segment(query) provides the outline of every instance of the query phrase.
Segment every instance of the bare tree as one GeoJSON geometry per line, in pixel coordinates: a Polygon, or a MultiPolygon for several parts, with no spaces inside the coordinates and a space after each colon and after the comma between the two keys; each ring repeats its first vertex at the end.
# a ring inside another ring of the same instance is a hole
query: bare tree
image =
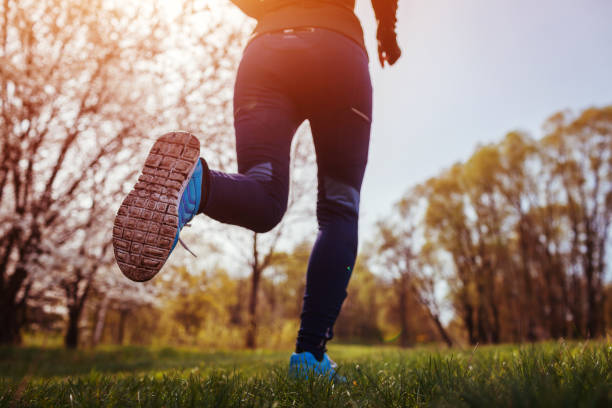
{"type": "Polygon", "coordinates": [[[435,290],[437,281],[442,275],[438,264],[431,264],[435,258],[430,247],[426,245],[423,229],[422,218],[425,208],[426,202],[422,186],[418,186],[409,190],[399,202],[395,205],[393,213],[386,219],[378,223],[378,236],[375,244],[376,252],[373,261],[384,269],[384,274],[392,276],[398,301],[397,307],[401,329],[400,338],[400,344],[406,348],[410,343],[410,328],[408,322],[408,305],[410,296],[414,297],[423,307],[434,324],[440,336],[449,347],[453,342],[440,321],[440,309],[435,290]]]}
{"type": "MultiPolygon", "coordinates": [[[[42,254],[53,255],[63,247],[70,248],[76,236],[86,240],[89,227],[99,232],[100,224],[89,221],[95,201],[91,192],[98,183],[107,185],[106,198],[122,195],[123,181],[145,152],[148,136],[178,126],[177,120],[184,122],[183,126],[192,129],[199,123],[210,131],[204,133],[204,141],[209,149],[226,145],[222,129],[227,129],[228,95],[236,47],[243,41],[242,31],[216,20],[216,24],[194,25],[196,18],[210,17],[212,13],[205,5],[197,10],[187,1],[175,21],[165,19],[160,2],[59,1],[5,0],[0,6],[2,19],[0,79],[0,157],[0,309],[0,342],[19,342],[28,298],[33,287],[46,271],[40,260],[42,254]],[[212,115],[207,122],[195,113],[204,111],[204,104],[212,115]],[[199,32],[186,32],[188,19],[199,32]],[[183,55],[176,44],[190,44],[183,55]],[[223,30],[222,43],[214,34],[223,30]]],[[[73,284],[66,284],[65,292],[79,305],[85,299],[76,294],[73,284]]],[[[103,241],[88,241],[88,248],[104,246],[103,241]]],[[[74,259],[90,249],[75,249],[74,259]]],[[[75,276],[84,273],[77,268],[72,268],[75,276]]]]}

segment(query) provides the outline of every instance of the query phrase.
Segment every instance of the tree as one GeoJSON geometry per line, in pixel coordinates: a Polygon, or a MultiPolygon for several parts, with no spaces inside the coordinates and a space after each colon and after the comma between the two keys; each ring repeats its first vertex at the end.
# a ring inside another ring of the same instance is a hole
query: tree
{"type": "Polygon", "coordinates": [[[588,337],[602,335],[605,325],[603,316],[606,248],[609,238],[611,190],[611,109],[588,109],[574,119],[564,113],[555,114],[547,123],[545,137],[537,142],[518,132],[511,132],[499,143],[479,147],[466,163],[456,165],[426,183],[427,209],[425,216],[427,236],[432,246],[447,253],[452,260],[456,276],[450,282],[457,310],[463,321],[470,342],[522,341],[565,336],[588,337]]]}
{"type": "MultiPolygon", "coordinates": [[[[245,38],[240,30],[218,21],[213,24],[201,24],[213,15],[205,4],[198,9],[186,1],[175,22],[165,19],[159,2],[116,2],[97,1],[85,3],[77,0],[39,2],[28,0],[6,0],[0,6],[2,20],[0,76],[1,80],[0,151],[0,299],[0,342],[19,342],[28,300],[37,282],[48,272],[40,254],[54,255],[64,246],[71,247],[77,237],[85,238],[89,227],[99,232],[100,224],[88,222],[92,208],[92,190],[97,183],[109,183],[113,188],[105,191],[106,197],[121,197],[128,172],[143,154],[142,143],[151,134],[177,127],[176,120],[181,120],[183,128],[191,128],[202,121],[194,115],[206,108],[210,115],[204,140],[209,149],[228,144],[220,136],[228,121],[220,112],[227,112],[230,97],[228,91],[237,47],[245,38]],[[177,58],[177,44],[181,44],[200,59],[177,58]],[[223,31],[224,42],[212,32],[223,31]],[[192,37],[180,37],[187,32],[192,37]]],[[[71,282],[65,284],[65,293],[79,306],[83,301],[71,282]]],[[[78,268],[69,268],[81,283],[83,272],[78,268]]],[[[105,246],[102,242],[89,242],[90,247],[105,246]]],[[[78,257],[83,251],[77,250],[72,257],[78,257]]],[[[219,153],[217,160],[222,161],[225,156],[219,153]]]]}
{"type": "Polygon", "coordinates": [[[411,296],[426,310],[442,339],[451,347],[452,341],[440,320],[440,311],[434,294],[438,269],[425,268],[426,255],[430,255],[430,251],[424,249],[424,239],[421,215],[427,202],[423,198],[423,188],[418,186],[409,190],[395,206],[392,215],[378,224],[377,261],[387,274],[392,275],[399,303],[396,308],[399,312],[400,330],[400,343],[404,348],[411,344],[410,337],[409,312],[416,313],[408,310],[411,296]]]}
{"type": "MultiPolygon", "coordinates": [[[[564,113],[555,114],[547,123],[549,130],[542,143],[546,153],[552,155],[555,165],[552,169],[554,175],[562,187],[562,203],[565,207],[570,226],[571,240],[571,263],[575,262],[572,269],[576,272],[581,273],[584,280],[584,297],[582,293],[582,284],[575,279],[573,283],[577,303],[582,304],[581,299],[585,299],[586,305],[584,330],[580,323],[577,328],[585,337],[595,337],[604,333],[603,309],[605,300],[604,285],[604,277],[606,265],[606,247],[609,236],[609,227],[612,220],[612,106],[599,109],[595,108],[588,109],[573,120],[564,113]]],[[[582,312],[577,306],[572,309],[575,320],[580,321],[582,312]]]]}
{"type": "Polygon", "coordinates": [[[465,211],[466,204],[462,187],[460,183],[460,177],[463,170],[461,164],[457,164],[441,174],[427,181],[425,185],[427,201],[427,206],[424,217],[426,237],[429,242],[448,253],[455,269],[454,277],[450,281],[453,294],[456,312],[460,315],[467,332],[469,343],[474,344],[478,342],[476,313],[477,307],[474,280],[475,273],[473,262],[476,256],[473,238],[465,211]]]}
{"type": "Polygon", "coordinates": [[[74,218],[83,205],[84,181],[92,179],[97,171],[107,172],[105,158],[120,152],[130,140],[136,140],[143,135],[134,122],[142,112],[120,108],[135,106],[142,90],[137,86],[128,91],[120,86],[124,82],[142,85],[140,76],[147,73],[126,65],[124,61],[140,61],[146,54],[155,55],[159,51],[149,36],[138,32],[139,22],[135,16],[103,8],[98,4],[84,5],[74,1],[67,5],[59,2],[5,1],[2,8],[3,26],[2,103],[0,150],[3,164],[0,170],[0,205],[2,209],[2,236],[0,244],[0,287],[2,307],[0,342],[18,342],[26,303],[31,288],[36,279],[33,268],[48,236],[55,227],[74,218]],[[133,33],[135,47],[117,40],[126,33],[133,33]],[[81,55],[92,55],[91,59],[83,60],[81,55]]]}

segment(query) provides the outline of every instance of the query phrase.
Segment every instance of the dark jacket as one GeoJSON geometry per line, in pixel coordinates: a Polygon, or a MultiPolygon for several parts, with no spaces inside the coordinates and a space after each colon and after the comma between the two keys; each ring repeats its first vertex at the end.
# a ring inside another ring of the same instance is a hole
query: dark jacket
{"type": "MultiPolygon", "coordinates": [[[[267,32],[278,31],[289,28],[312,27],[324,28],[339,32],[354,40],[365,49],[361,25],[354,12],[355,0],[230,0],[235,4],[246,14],[258,20],[258,24],[255,30],[255,35],[267,32]]],[[[398,0],[371,0],[378,23],[377,35],[395,33],[396,13],[398,0]]]]}

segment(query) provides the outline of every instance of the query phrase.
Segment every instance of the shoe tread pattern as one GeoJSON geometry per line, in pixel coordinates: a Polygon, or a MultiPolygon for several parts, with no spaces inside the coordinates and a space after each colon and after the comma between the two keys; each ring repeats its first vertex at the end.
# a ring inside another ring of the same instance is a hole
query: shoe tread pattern
{"type": "Polygon", "coordinates": [[[142,173],[133,189],[126,197],[118,210],[113,227],[113,244],[116,261],[123,274],[131,280],[140,282],[149,280],[159,272],[170,254],[178,228],[178,209],[182,193],[200,156],[200,147],[198,139],[188,132],[171,132],[160,137],[153,146],[145,162],[142,173]]]}

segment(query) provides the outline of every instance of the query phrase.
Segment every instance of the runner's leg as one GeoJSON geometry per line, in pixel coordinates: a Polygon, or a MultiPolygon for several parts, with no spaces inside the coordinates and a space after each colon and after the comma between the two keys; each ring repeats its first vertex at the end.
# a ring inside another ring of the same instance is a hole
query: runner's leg
{"type": "MultiPolygon", "coordinates": [[[[333,327],[346,295],[346,290],[356,259],[358,243],[358,222],[360,191],[368,155],[372,103],[371,98],[372,94],[366,54],[356,45],[336,34],[331,34],[325,41],[331,47],[325,81],[334,85],[327,90],[327,103],[313,106],[309,116],[317,155],[318,173],[318,190],[317,213],[319,232],[309,260],[300,329],[296,347],[297,351],[310,351],[320,360],[323,356],[326,341],[333,337],[333,327]],[[341,43],[334,49],[332,44],[337,41],[341,43]]],[[[327,60],[324,53],[321,57],[322,65],[327,60]]]]}
{"type": "Polygon", "coordinates": [[[210,171],[205,201],[200,208],[203,213],[221,222],[242,226],[257,232],[265,232],[277,225],[286,210],[289,187],[290,146],[294,134],[301,121],[294,105],[286,90],[278,80],[275,70],[283,70],[282,54],[276,53],[265,47],[265,38],[255,40],[246,50],[240,65],[235,86],[234,103],[234,115],[238,169],[238,174],[229,174],[217,171],[210,171]]]}

